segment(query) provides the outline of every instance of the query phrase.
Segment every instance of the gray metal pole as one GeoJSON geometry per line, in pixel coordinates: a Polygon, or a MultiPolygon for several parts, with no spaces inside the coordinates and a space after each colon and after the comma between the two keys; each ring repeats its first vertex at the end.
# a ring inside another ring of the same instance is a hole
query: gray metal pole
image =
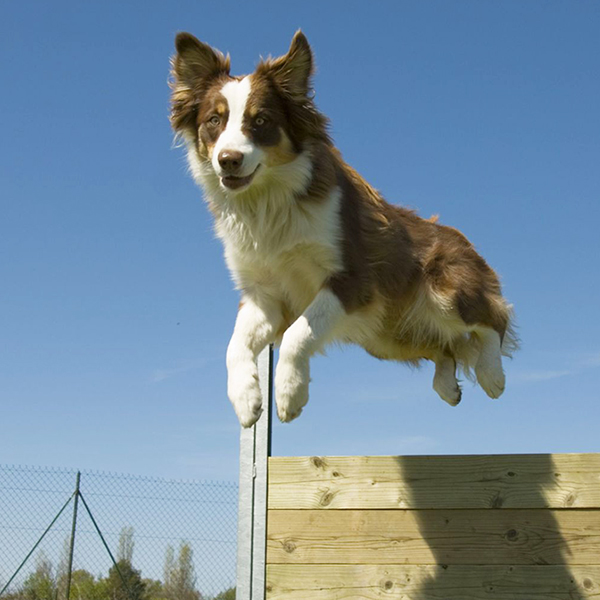
{"type": "Polygon", "coordinates": [[[70,596],[73,560],[76,529],[77,521],[78,503],[80,495],[80,473],[78,470],[76,477],[76,486],[74,494],[74,503],[72,525],[69,552],[69,556],[67,582],[65,600],[69,600],[70,596]]]}
{"type": "Polygon", "coordinates": [[[240,467],[239,490],[237,568],[236,600],[265,600],[267,489],[267,465],[271,450],[271,417],[273,398],[273,348],[268,346],[258,357],[259,380],[263,399],[264,410],[258,422],[253,427],[241,430],[240,443],[240,467]]]}

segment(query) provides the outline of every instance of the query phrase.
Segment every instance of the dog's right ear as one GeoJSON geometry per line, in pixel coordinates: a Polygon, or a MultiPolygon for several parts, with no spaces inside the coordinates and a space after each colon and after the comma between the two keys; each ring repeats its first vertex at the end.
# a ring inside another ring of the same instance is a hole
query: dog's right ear
{"type": "Polygon", "coordinates": [[[197,88],[208,79],[222,74],[229,75],[230,65],[229,56],[225,56],[219,51],[200,41],[190,33],[182,32],[177,35],[175,40],[176,52],[172,62],[172,73],[176,83],[191,89],[197,88]]]}
{"type": "Polygon", "coordinates": [[[228,75],[230,68],[230,59],[218,51],[203,43],[189,33],[179,33],[176,37],[175,43],[177,51],[171,62],[172,72],[172,80],[170,84],[172,89],[171,100],[171,112],[170,119],[173,129],[179,134],[187,132],[191,133],[197,128],[196,119],[199,103],[207,88],[208,83],[214,78],[223,75],[228,75]]]}

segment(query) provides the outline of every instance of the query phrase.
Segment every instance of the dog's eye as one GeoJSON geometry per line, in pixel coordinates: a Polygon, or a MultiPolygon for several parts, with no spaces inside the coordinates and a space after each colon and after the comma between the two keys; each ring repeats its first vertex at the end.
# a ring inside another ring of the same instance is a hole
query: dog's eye
{"type": "Polygon", "coordinates": [[[267,118],[264,116],[257,116],[255,120],[255,125],[260,126],[262,126],[267,122],[267,118]]]}
{"type": "Polygon", "coordinates": [[[208,124],[212,125],[213,126],[218,126],[221,122],[220,116],[214,115],[208,120],[208,124]]]}

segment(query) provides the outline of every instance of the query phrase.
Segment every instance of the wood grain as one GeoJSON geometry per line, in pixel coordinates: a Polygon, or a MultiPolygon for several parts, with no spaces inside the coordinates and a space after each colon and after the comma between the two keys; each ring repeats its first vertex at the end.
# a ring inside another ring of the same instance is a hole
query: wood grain
{"type": "Polygon", "coordinates": [[[270,510],[268,516],[267,563],[388,564],[502,565],[600,564],[600,510],[462,510],[270,510]]]}
{"type": "Polygon", "coordinates": [[[374,509],[410,508],[418,509],[479,508],[600,508],[600,454],[540,454],[534,455],[390,457],[273,457],[269,459],[269,508],[274,509],[353,509],[357,508],[374,509]]]}
{"type": "Polygon", "coordinates": [[[377,599],[398,600],[523,600],[555,600],[600,599],[600,566],[577,566],[569,568],[561,566],[509,566],[501,567],[479,566],[409,566],[387,565],[269,565],[267,569],[267,600],[373,600],[377,599]]]}

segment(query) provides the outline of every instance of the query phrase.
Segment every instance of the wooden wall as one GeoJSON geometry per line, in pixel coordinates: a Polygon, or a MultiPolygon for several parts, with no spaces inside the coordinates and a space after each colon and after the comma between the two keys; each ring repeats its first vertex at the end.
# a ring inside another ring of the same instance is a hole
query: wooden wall
{"type": "Polygon", "coordinates": [[[454,456],[422,457],[273,457],[269,459],[267,542],[267,600],[308,600],[394,599],[413,600],[555,600],[600,599],[600,454],[560,455],[454,456]]]}

